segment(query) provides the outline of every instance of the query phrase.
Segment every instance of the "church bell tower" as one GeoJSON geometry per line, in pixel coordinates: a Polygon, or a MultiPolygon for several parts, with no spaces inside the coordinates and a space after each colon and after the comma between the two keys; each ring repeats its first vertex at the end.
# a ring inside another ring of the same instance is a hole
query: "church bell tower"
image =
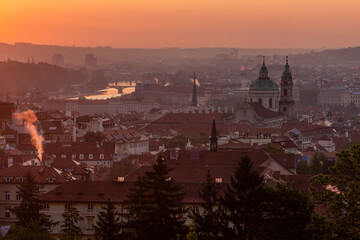
{"type": "Polygon", "coordinates": [[[282,75],[281,79],[280,88],[281,88],[280,95],[279,108],[279,112],[280,112],[285,116],[286,120],[292,120],[294,117],[294,111],[295,103],[293,99],[293,85],[292,74],[291,74],[288,62],[288,57],[286,57],[286,62],[285,69],[282,75]]]}

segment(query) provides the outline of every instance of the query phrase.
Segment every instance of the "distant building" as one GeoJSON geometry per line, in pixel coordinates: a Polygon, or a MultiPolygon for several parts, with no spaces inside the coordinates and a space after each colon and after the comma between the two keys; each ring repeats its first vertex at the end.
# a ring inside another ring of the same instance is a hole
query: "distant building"
{"type": "Polygon", "coordinates": [[[90,67],[95,67],[97,64],[97,58],[92,54],[86,54],[85,59],[85,66],[90,67]]]}
{"type": "MultiPolygon", "coordinates": [[[[334,86],[332,87],[321,89],[318,101],[319,105],[324,106],[328,106],[341,105],[344,100],[341,98],[343,98],[342,95],[347,92],[348,92],[348,89],[346,87],[340,86],[342,87],[336,87],[334,86]]],[[[345,102],[349,101],[348,100],[347,96],[345,102]]],[[[344,102],[343,106],[345,104],[344,102]]]]}
{"type": "Polygon", "coordinates": [[[63,66],[65,62],[64,61],[64,56],[61,54],[54,54],[51,59],[51,63],[55,65],[63,66]]]}

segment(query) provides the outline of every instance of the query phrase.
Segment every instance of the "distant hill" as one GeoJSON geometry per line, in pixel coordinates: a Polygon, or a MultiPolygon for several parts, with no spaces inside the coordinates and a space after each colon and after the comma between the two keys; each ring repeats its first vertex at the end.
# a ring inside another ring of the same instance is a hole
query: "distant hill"
{"type": "Polygon", "coordinates": [[[37,87],[42,90],[46,90],[50,91],[59,89],[81,81],[84,79],[80,72],[63,68],[45,63],[31,64],[33,63],[23,63],[15,61],[7,61],[5,62],[0,62],[0,93],[3,94],[8,91],[17,90],[25,91],[29,91],[35,87],[37,87]]]}
{"type": "Polygon", "coordinates": [[[84,65],[85,54],[93,54],[98,60],[99,64],[108,63],[141,62],[145,59],[150,60],[197,58],[213,58],[219,54],[237,54],[238,56],[245,55],[255,56],[260,54],[267,55],[277,54],[282,55],[304,53],[312,51],[319,51],[314,49],[268,48],[182,48],[160,48],[156,49],[126,48],[96,47],[62,46],[43,45],[27,43],[18,43],[12,44],[0,43],[0,60],[12,59],[24,62],[35,57],[35,62],[51,62],[51,57],[55,54],[61,54],[64,56],[65,64],[84,65]]]}
{"type": "Polygon", "coordinates": [[[348,63],[359,64],[360,62],[360,47],[351,47],[347,48],[332,50],[326,50],[319,52],[312,52],[303,54],[293,55],[292,58],[296,64],[316,64],[314,65],[323,64],[331,64],[348,63]]]}

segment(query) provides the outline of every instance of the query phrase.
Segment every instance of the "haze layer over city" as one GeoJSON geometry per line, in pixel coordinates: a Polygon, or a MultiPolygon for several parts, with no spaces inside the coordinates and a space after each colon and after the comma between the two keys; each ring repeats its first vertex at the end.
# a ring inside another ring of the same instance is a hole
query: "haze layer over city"
{"type": "Polygon", "coordinates": [[[208,1],[120,0],[90,0],[60,1],[21,0],[0,2],[0,239],[105,239],[177,240],[240,239],[358,239],[360,235],[360,184],[359,180],[360,152],[360,34],[359,1],[311,0],[208,1]]]}

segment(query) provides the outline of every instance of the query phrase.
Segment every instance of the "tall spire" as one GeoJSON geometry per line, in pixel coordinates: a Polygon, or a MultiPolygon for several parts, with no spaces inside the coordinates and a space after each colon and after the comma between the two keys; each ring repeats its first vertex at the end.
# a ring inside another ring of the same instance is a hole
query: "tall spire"
{"type": "Polygon", "coordinates": [[[192,99],[191,106],[196,106],[198,105],[197,100],[196,85],[196,76],[194,72],[193,86],[192,99]]]}
{"type": "Polygon", "coordinates": [[[288,56],[286,56],[286,63],[285,68],[282,75],[282,80],[290,80],[291,82],[292,78],[292,75],[290,71],[290,68],[288,62],[288,56]]]}
{"type": "Polygon", "coordinates": [[[268,79],[268,73],[267,68],[265,64],[265,56],[263,56],[263,64],[259,73],[259,79],[268,79]]]}
{"type": "Polygon", "coordinates": [[[212,129],[210,139],[210,151],[212,152],[216,152],[217,150],[217,139],[218,141],[217,133],[216,129],[215,118],[213,118],[212,129]]]}

